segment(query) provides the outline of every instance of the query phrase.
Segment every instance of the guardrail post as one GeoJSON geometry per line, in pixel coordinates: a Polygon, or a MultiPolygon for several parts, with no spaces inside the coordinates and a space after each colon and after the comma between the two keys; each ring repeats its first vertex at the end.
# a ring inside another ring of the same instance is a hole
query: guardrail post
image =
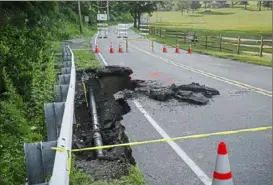
{"type": "Polygon", "coordinates": [[[54,85],[55,101],[56,102],[65,102],[66,100],[68,91],[69,85],[54,85]]]}
{"type": "Polygon", "coordinates": [[[46,121],[47,135],[47,140],[50,141],[57,140],[59,135],[62,121],[64,110],[65,105],[64,102],[61,102],[57,103],[48,103],[44,105],[45,117],[46,121]]]}
{"type": "Polygon", "coordinates": [[[60,69],[62,70],[62,74],[70,74],[71,71],[71,67],[68,67],[60,69]]]}
{"type": "Polygon", "coordinates": [[[27,172],[28,184],[30,185],[44,183],[46,182],[46,177],[51,175],[52,173],[53,166],[55,157],[55,151],[50,148],[52,147],[56,147],[57,145],[57,141],[51,141],[47,142],[39,142],[27,144],[24,144],[25,158],[26,162],[27,172]]]}
{"type": "Polygon", "coordinates": [[[70,80],[70,74],[65,74],[63,75],[59,75],[59,82],[62,86],[64,84],[65,85],[69,84],[70,80]]]}

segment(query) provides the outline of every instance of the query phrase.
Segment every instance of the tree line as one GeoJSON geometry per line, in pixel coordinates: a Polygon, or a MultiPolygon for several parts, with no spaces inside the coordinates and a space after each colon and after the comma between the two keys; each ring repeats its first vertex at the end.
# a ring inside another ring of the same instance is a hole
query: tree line
{"type": "MultiPolygon", "coordinates": [[[[202,3],[205,9],[212,3],[215,1],[194,1],[180,0],[167,0],[169,1],[164,1],[163,6],[161,6],[160,5],[159,10],[168,11],[180,11],[183,13],[186,9],[187,11],[192,10],[196,10],[202,7],[202,3]]],[[[249,4],[249,1],[243,0],[239,1],[216,1],[214,2],[217,3],[221,5],[223,5],[229,3],[231,8],[235,6],[236,5],[244,5],[244,8],[247,9],[247,5],[249,4]]],[[[260,12],[262,8],[262,7],[271,8],[272,10],[272,1],[257,1],[257,8],[260,12]]]]}

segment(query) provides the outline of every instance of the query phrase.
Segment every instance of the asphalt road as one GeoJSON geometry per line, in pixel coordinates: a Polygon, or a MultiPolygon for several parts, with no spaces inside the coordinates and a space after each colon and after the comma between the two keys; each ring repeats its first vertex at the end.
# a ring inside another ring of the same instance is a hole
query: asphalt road
{"type": "MultiPolygon", "coordinates": [[[[120,41],[112,30],[116,30],[111,27],[108,39],[97,39],[93,38],[93,42],[97,41],[101,53],[97,56],[100,61],[109,65],[120,65],[129,66],[134,70],[133,78],[158,80],[168,84],[172,82],[179,84],[195,82],[218,89],[222,95],[216,96],[207,106],[195,106],[174,101],[166,102],[159,102],[146,98],[137,99],[137,103],[129,101],[132,111],[124,117],[124,123],[131,141],[140,141],[161,138],[166,135],[171,137],[251,128],[267,126],[272,126],[272,69],[270,68],[232,61],[194,53],[190,55],[183,51],[179,54],[174,53],[174,48],[168,48],[168,53],[162,53],[162,44],[155,43],[155,49],[152,54],[149,41],[129,41],[129,53],[117,53],[118,45],[120,41]],[[113,45],[116,53],[109,53],[110,41],[113,45]],[[250,85],[252,89],[244,89],[245,85],[250,85]],[[144,112],[140,105],[144,108],[144,112]]],[[[133,154],[137,161],[140,168],[143,172],[148,185],[207,185],[211,182],[206,177],[211,178],[215,165],[217,146],[220,141],[226,142],[229,152],[229,157],[234,183],[241,185],[255,185],[259,184],[266,185],[272,184],[272,130],[259,132],[243,133],[233,135],[208,137],[208,138],[177,141],[173,143],[160,143],[133,147],[133,154]]],[[[140,36],[130,31],[129,38],[135,38],[140,36]]],[[[125,51],[125,42],[121,43],[125,51]]]]}

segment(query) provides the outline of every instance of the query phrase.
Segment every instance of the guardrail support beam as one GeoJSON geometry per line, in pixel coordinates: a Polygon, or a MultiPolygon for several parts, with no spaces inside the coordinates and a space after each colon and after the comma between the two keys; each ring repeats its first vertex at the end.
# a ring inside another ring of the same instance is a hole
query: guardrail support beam
{"type": "Polygon", "coordinates": [[[55,102],[65,102],[66,100],[69,87],[69,85],[54,85],[55,98],[55,102]]]}
{"type": "Polygon", "coordinates": [[[57,141],[51,141],[47,142],[39,142],[27,144],[24,144],[24,149],[26,157],[25,156],[27,171],[28,185],[32,185],[37,184],[46,183],[46,177],[51,175],[52,173],[55,156],[55,150],[52,150],[51,147],[56,147],[57,145],[57,141]]]}
{"type": "Polygon", "coordinates": [[[62,74],[64,75],[59,75],[59,84],[64,85],[68,85],[70,82],[70,74],[62,74]]]}
{"type": "Polygon", "coordinates": [[[44,105],[45,117],[46,121],[47,135],[47,140],[50,141],[57,140],[59,136],[62,121],[64,110],[65,104],[64,102],[61,102],[57,103],[48,103],[44,105]]]}

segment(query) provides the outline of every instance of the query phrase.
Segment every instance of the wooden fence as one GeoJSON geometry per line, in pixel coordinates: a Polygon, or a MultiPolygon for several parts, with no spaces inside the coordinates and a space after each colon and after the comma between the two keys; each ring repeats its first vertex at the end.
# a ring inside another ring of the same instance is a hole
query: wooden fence
{"type": "Polygon", "coordinates": [[[185,32],[177,30],[166,29],[160,28],[150,27],[149,34],[157,36],[161,38],[176,40],[176,43],[193,44],[191,45],[196,46],[204,48],[210,48],[224,52],[239,54],[245,53],[251,55],[256,55],[261,57],[264,56],[272,56],[272,39],[266,39],[262,37],[259,39],[253,39],[241,38],[240,36],[236,38],[232,37],[226,37],[219,35],[220,36],[199,35],[193,32],[185,32]]]}

